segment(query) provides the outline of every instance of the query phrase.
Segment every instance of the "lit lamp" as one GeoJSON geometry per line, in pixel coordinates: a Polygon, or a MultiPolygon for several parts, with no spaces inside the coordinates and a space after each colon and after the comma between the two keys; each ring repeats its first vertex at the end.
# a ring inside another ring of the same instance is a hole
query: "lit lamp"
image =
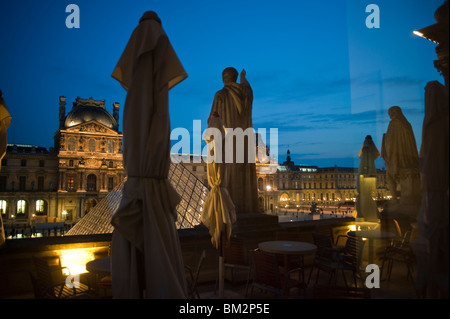
{"type": "Polygon", "coordinates": [[[63,220],[66,220],[67,212],[65,209],[64,211],[62,211],[63,220]]]}
{"type": "Polygon", "coordinates": [[[434,61],[434,65],[437,70],[444,76],[445,82],[446,87],[448,87],[448,80],[449,58],[449,38],[448,40],[449,22],[448,18],[449,12],[449,2],[450,1],[446,0],[443,5],[439,7],[436,11],[434,16],[437,23],[427,27],[417,30],[413,31],[413,34],[438,44],[436,48],[437,60],[434,61]]]}

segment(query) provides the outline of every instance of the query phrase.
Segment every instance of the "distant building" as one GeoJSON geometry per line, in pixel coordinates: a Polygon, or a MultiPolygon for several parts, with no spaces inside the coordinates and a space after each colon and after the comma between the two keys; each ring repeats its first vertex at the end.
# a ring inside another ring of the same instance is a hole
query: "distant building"
{"type": "MultiPolygon", "coordinates": [[[[309,211],[311,204],[315,201],[320,207],[327,206],[346,206],[354,204],[357,194],[357,188],[358,168],[338,167],[339,166],[321,168],[313,165],[297,165],[292,161],[288,149],[286,160],[282,164],[276,165],[276,169],[268,171],[267,167],[274,164],[262,164],[256,161],[258,198],[261,211],[268,213],[275,213],[281,209],[296,209],[309,211]]],[[[185,155],[182,162],[192,173],[206,185],[208,185],[206,164],[200,155],[185,155]]],[[[391,198],[386,186],[386,171],[382,169],[377,169],[377,188],[374,197],[378,202],[391,198]]]]}
{"type": "Polygon", "coordinates": [[[122,155],[122,134],[118,131],[119,103],[113,103],[112,115],[105,108],[105,101],[77,98],[70,112],[66,115],[66,97],[59,97],[59,128],[54,137],[54,148],[47,149],[31,145],[8,145],[6,154],[3,160],[0,176],[0,211],[6,223],[13,221],[29,222],[33,220],[46,221],[63,220],[74,221],[85,215],[98,201],[124,179],[124,173],[122,155]]]}
{"type": "MultiPolygon", "coordinates": [[[[310,205],[315,202],[320,206],[337,206],[354,203],[358,192],[357,188],[358,168],[338,167],[339,166],[320,168],[316,166],[298,165],[291,161],[288,149],[287,159],[283,164],[278,166],[277,178],[278,180],[278,208],[299,208],[305,210],[309,209],[310,205]]],[[[381,201],[389,199],[390,195],[386,187],[386,170],[377,169],[377,187],[376,192],[373,196],[375,200],[381,201]]]]}

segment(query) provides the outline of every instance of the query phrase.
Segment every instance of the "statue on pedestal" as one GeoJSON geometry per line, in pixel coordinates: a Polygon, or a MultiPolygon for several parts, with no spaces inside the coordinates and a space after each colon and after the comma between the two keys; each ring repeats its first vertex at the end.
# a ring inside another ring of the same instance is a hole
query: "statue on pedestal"
{"type": "Polygon", "coordinates": [[[402,212],[414,218],[416,217],[421,195],[420,187],[419,160],[418,152],[412,127],[403,114],[400,106],[393,106],[387,111],[391,119],[387,131],[383,136],[381,155],[384,159],[386,166],[386,173],[387,185],[392,197],[390,210],[402,210],[402,212]]]}
{"type": "Polygon", "coordinates": [[[358,172],[359,177],[358,182],[358,193],[356,204],[357,218],[366,221],[378,221],[378,211],[376,203],[373,197],[376,190],[376,179],[377,173],[375,164],[375,160],[380,156],[380,154],[373,141],[371,135],[366,136],[366,137],[362,147],[358,155],[360,159],[360,164],[358,172]]]}
{"type": "MultiPolygon", "coordinates": [[[[236,83],[238,76],[238,71],[232,67],[228,67],[223,71],[222,75],[224,87],[216,93],[212,105],[210,119],[215,112],[219,115],[223,122],[229,135],[233,138],[232,132],[237,129],[248,130],[244,141],[240,141],[244,146],[243,149],[236,147],[239,141],[233,141],[232,158],[232,162],[226,161],[226,171],[228,175],[228,189],[236,209],[236,214],[249,213],[257,213],[259,209],[258,207],[256,169],[255,162],[256,156],[250,160],[248,159],[249,151],[255,151],[255,144],[256,140],[252,123],[252,109],[253,93],[250,85],[246,78],[246,73],[244,69],[240,75],[240,83],[236,83]],[[243,154],[243,162],[235,160],[243,154]]],[[[231,151],[227,147],[227,152],[231,151]]]]}

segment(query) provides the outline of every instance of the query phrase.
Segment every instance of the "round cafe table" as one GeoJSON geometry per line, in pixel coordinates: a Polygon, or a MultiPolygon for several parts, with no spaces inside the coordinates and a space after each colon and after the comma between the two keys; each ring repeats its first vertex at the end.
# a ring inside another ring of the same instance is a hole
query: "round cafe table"
{"type": "Polygon", "coordinates": [[[289,265],[288,260],[288,256],[293,255],[302,255],[314,252],[317,248],[317,246],[313,244],[305,242],[293,241],[265,241],[267,242],[262,242],[258,244],[258,248],[262,251],[277,254],[283,255],[284,257],[285,270],[285,274],[287,274],[289,265]]]}
{"type": "Polygon", "coordinates": [[[108,257],[99,258],[91,261],[86,264],[86,270],[90,272],[91,273],[101,276],[106,276],[111,274],[111,260],[110,256],[106,256],[108,257]]]}

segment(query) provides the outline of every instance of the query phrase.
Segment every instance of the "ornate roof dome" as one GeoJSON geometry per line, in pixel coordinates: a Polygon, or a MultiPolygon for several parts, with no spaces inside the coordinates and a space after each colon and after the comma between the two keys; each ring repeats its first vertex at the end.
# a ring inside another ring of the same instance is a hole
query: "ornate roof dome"
{"type": "MultiPolygon", "coordinates": [[[[108,112],[105,108],[105,101],[98,101],[91,99],[82,99],[78,97],[77,98],[75,103],[74,101],[72,110],[68,113],[65,119],[65,127],[67,128],[91,121],[93,120],[107,127],[116,131],[118,130],[118,117],[116,118],[108,112]]],[[[115,103],[114,108],[118,107],[115,103]]],[[[117,110],[113,110],[115,114],[117,110]]]]}

